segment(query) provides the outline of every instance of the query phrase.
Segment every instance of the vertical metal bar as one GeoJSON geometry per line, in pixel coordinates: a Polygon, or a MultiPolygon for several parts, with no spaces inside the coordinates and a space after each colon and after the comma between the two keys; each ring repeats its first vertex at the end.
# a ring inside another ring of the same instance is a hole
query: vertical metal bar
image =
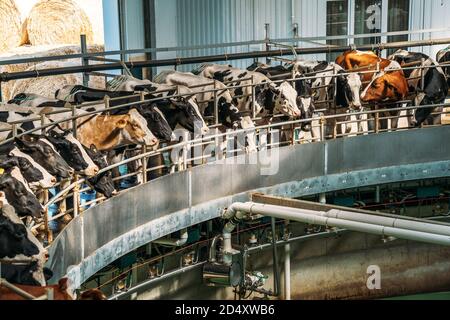
{"type": "Polygon", "coordinates": [[[322,116],[319,121],[320,123],[320,141],[325,141],[325,123],[326,121],[322,116]]]}
{"type": "MultiPolygon", "coordinates": [[[[41,121],[41,127],[44,127],[45,125],[45,115],[43,114],[40,115],[41,121]]],[[[41,131],[42,134],[45,135],[47,130],[46,128],[43,128],[41,131]]]]}
{"type": "Polygon", "coordinates": [[[54,300],[54,289],[52,288],[46,288],[47,300],[54,300]]]}
{"type": "Polygon", "coordinates": [[[3,99],[2,94],[2,82],[0,79],[0,102],[4,101],[1,99],[3,99]]]}
{"type": "MultiPolygon", "coordinates": [[[[76,184],[74,188],[73,189],[73,215],[75,219],[79,214],[79,184],[76,184]]],[[[76,173],[74,176],[74,180],[75,182],[79,180],[79,177],[76,173]]]]}
{"type": "Polygon", "coordinates": [[[252,75],[251,78],[251,85],[252,103],[252,119],[255,119],[256,117],[256,103],[255,105],[256,96],[254,80],[254,75],[252,75]]]}
{"type": "Polygon", "coordinates": [[[17,124],[13,123],[12,126],[12,136],[14,139],[17,135],[17,124]]]}
{"type": "MultiPolygon", "coordinates": [[[[291,285],[290,287],[291,278],[290,273],[291,275],[290,264],[290,245],[288,242],[284,247],[284,280],[285,278],[284,285],[285,290],[284,299],[287,300],[291,300],[291,285]]],[[[285,227],[288,228],[289,224],[289,220],[285,220],[285,227]]]]}
{"type": "MultiPolygon", "coordinates": [[[[110,98],[107,94],[104,98],[105,109],[109,109],[110,105],[110,98]]],[[[106,113],[109,114],[109,112],[106,113]]]]}
{"type": "Polygon", "coordinates": [[[278,261],[278,257],[276,241],[276,228],[275,221],[276,219],[272,217],[271,220],[272,239],[273,259],[273,267],[274,287],[274,296],[279,296],[279,278],[278,261]]]}
{"type": "MultiPolygon", "coordinates": [[[[75,139],[77,139],[77,120],[76,118],[72,120],[72,132],[75,139]]],[[[72,105],[71,104],[72,113],[72,117],[75,117],[77,112],[76,113],[77,109],[76,106],[72,105]]]]}
{"type": "MultiPolygon", "coordinates": [[[[50,245],[53,241],[53,235],[51,229],[50,231],[49,222],[49,211],[47,206],[44,213],[44,222],[45,230],[47,238],[48,245],[50,245]]],[[[44,204],[47,204],[49,200],[49,195],[48,190],[43,190],[43,200],[44,204]]]]}
{"type": "MultiPolygon", "coordinates": [[[[147,183],[147,158],[145,157],[143,157],[141,161],[142,161],[142,180],[144,184],[147,183]]],[[[148,146],[144,145],[142,147],[142,154],[148,153],[147,152],[147,147],[148,146]]]]}
{"type": "MultiPolygon", "coordinates": [[[[270,25],[269,23],[265,23],[265,49],[266,51],[270,51],[270,47],[269,43],[270,39],[270,25]]],[[[270,64],[271,60],[269,57],[266,57],[266,64],[270,64]]]]}
{"type": "Polygon", "coordinates": [[[376,112],[375,115],[375,133],[379,133],[379,128],[380,122],[379,124],[380,119],[379,121],[380,115],[379,117],[379,112],[376,112]]]}
{"type": "MultiPolygon", "coordinates": [[[[83,54],[84,54],[88,53],[87,46],[87,42],[86,35],[82,34],[81,36],[80,34],[81,52],[83,54]]],[[[88,86],[89,84],[89,74],[85,72],[83,72],[83,84],[84,86],[88,86]]],[[[88,66],[89,64],[89,58],[82,57],[82,66],[88,66]]]]}
{"type": "Polygon", "coordinates": [[[423,68],[425,61],[425,60],[423,57],[421,60],[421,88],[422,93],[424,91],[425,75],[425,71],[424,71],[425,69],[423,68]]]}
{"type": "Polygon", "coordinates": [[[219,112],[218,108],[217,93],[217,83],[215,79],[214,81],[214,108],[215,124],[218,125],[219,123],[219,112]]]}

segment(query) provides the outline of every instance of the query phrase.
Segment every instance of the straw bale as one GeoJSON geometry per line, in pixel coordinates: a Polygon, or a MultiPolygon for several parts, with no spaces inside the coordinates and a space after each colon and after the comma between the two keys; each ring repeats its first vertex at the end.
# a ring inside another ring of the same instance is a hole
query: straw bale
{"type": "Polygon", "coordinates": [[[12,48],[19,46],[21,38],[21,22],[20,13],[16,5],[14,0],[0,0],[0,53],[7,51],[12,48]]]}

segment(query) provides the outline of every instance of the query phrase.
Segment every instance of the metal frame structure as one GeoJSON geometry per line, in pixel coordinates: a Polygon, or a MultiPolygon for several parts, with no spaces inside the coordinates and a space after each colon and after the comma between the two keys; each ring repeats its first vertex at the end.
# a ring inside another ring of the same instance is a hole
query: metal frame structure
{"type": "MultiPolygon", "coordinates": [[[[268,148],[311,142],[319,142],[327,139],[384,132],[388,131],[405,130],[405,128],[381,130],[376,124],[374,130],[360,131],[340,134],[336,133],[339,125],[359,124],[362,120],[341,120],[344,115],[338,114],[306,119],[269,124],[256,127],[255,131],[260,141],[271,141],[267,137],[274,133],[288,132],[291,139],[274,143],[270,142],[263,147],[268,148]],[[313,122],[313,131],[319,132],[318,136],[307,139],[295,136],[300,130],[302,123],[313,122]],[[331,122],[333,126],[331,136],[325,133],[327,122],[331,122]]],[[[131,176],[142,175],[142,181],[147,182],[147,173],[161,169],[165,166],[147,168],[146,163],[149,158],[178,151],[181,156],[172,168],[172,172],[186,170],[195,164],[208,162],[212,160],[210,155],[204,155],[196,158],[191,155],[193,150],[200,147],[204,148],[211,144],[217,151],[220,138],[226,141],[236,140],[239,134],[247,134],[249,130],[235,130],[194,139],[184,139],[184,142],[147,152],[144,147],[141,154],[104,169],[98,173],[102,173],[139,160],[144,164],[140,171],[129,173],[125,176],[117,177],[116,181],[125,179],[131,176]]],[[[115,99],[106,98],[103,102],[104,108],[81,115],[76,115],[76,108],[84,109],[94,105],[98,106],[100,102],[93,102],[75,106],[67,104],[65,110],[52,112],[46,115],[65,113],[71,115],[63,120],[50,123],[22,133],[17,133],[17,128],[22,122],[37,121],[45,122],[45,113],[35,118],[22,121],[11,122],[11,129],[3,129],[2,132],[11,132],[12,138],[1,143],[11,142],[14,138],[40,131],[44,132],[50,128],[63,123],[71,123],[75,138],[77,134],[77,120],[109,111],[126,107],[131,109],[141,103],[155,102],[164,98],[145,100],[143,94],[137,94],[132,97],[140,97],[140,101],[113,107],[109,103],[115,99]]],[[[45,207],[44,222],[48,241],[50,244],[53,238],[48,225],[49,223],[71,212],[75,218],[84,209],[80,204],[80,194],[92,189],[83,185],[87,180],[76,178],[71,184],[48,201],[48,190],[44,195],[46,202],[45,207]],[[60,213],[53,217],[48,217],[48,210],[51,205],[64,201],[69,196],[73,196],[73,209],[60,213]]],[[[390,111],[406,111],[427,108],[435,108],[435,105],[416,107],[388,108],[383,109],[383,105],[377,105],[380,109],[358,112],[348,114],[357,117],[365,116],[373,118],[376,123],[380,120],[388,120],[400,117],[385,117],[384,113],[390,111]]],[[[274,80],[275,84],[286,81],[292,82],[319,78],[315,73],[303,77],[286,80],[274,80]]],[[[218,125],[217,93],[219,89],[215,88],[199,92],[213,92],[215,100],[215,111],[216,119],[214,127],[218,125]]],[[[426,69],[446,66],[450,64],[441,64],[437,66],[405,67],[401,70],[416,69],[426,69]]],[[[247,84],[249,85],[230,86],[229,89],[243,88],[251,86],[254,93],[256,84],[247,84]]],[[[98,198],[85,204],[84,208],[103,201],[106,198],[98,198]]],[[[243,152],[238,147],[237,149],[227,150],[227,154],[232,156],[243,152]]],[[[261,120],[255,116],[254,105],[251,110],[254,120],[261,120]]],[[[361,70],[355,71],[360,74],[375,72],[361,70]]],[[[319,103],[330,105],[334,100],[328,100],[319,103]]],[[[168,96],[172,98],[186,96],[186,94],[168,96]]],[[[216,156],[215,161],[219,160],[219,152],[215,152],[216,156]]],[[[336,79],[338,74],[327,76],[336,79]]],[[[37,229],[41,224],[33,226],[33,230],[37,229]]],[[[450,107],[450,104],[443,104],[442,107],[450,107]]],[[[444,111],[437,114],[447,114],[450,112],[444,111]]],[[[168,92],[168,90],[163,90],[156,93],[168,92]]],[[[409,118],[408,114],[401,117],[409,118]]],[[[193,94],[200,93],[194,90],[193,94]]],[[[253,80],[252,78],[242,80],[253,80]]],[[[214,80],[210,84],[215,84],[214,80]]],[[[401,101],[406,103],[411,101],[401,101]]],[[[239,141],[235,141],[234,146],[239,141]]]]}

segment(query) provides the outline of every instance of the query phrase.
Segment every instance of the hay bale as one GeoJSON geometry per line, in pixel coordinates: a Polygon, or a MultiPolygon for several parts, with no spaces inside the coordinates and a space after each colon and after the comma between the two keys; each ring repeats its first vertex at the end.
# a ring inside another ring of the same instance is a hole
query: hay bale
{"type": "MultiPolygon", "coordinates": [[[[32,93],[41,95],[50,98],[54,98],[55,92],[59,89],[66,85],[82,84],[83,82],[82,74],[69,74],[65,75],[62,75],[47,77],[24,79],[15,81],[14,86],[12,87],[8,100],[20,93],[32,93]]],[[[70,67],[79,65],[79,63],[73,62],[48,61],[29,68],[26,71],[54,68],[70,67]]],[[[96,77],[90,77],[89,88],[105,89],[105,82],[103,77],[94,76],[96,77]]]]}
{"type": "Polygon", "coordinates": [[[28,43],[32,45],[57,44],[78,44],[80,40],[80,34],[86,34],[88,44],[93,44],[93,34],[92,25],[88,17],[82,8],[80,8],[73,0],[41,0],[33,7],[26,21],[26,25],[23,31],[22,39],[22,43],[28,43]]]}
{"type": "Polygon", "coordinates": [[[12,48],[19,46],[21,38],[21,24],[20,13],[16,5],[14,0],[0,0],[0,53],[7,51],[12,48]]]}
{"type": "MultiPolygon", "coordinates": [[[[54,45],[44,45],[42,46],[23,46],[11,50],[7,53],[0,54],[0,60],[18,59],[36,57],[42,57],[75,54],[80,53],[80,46],[54,45]]],[[[34,70],[35,63],[27,63],[23,64],[15,64],[0,66],[0,73],[5,72],[11,73],[24,71],[28,69],[34,70]]],[[[2,84],[2,93],[4,101],[12,98],[11,93],[15,84],[18,81],[10,81],[2,84]]],[[[88,52],[99,52],[104,51],[104,47],[99,45],[94,45],[92,46],[88,46],[88,52]]],[[[81,59],[67,59],[61,61],[70,62],[75,62],[81,65],[81,59]]]]}

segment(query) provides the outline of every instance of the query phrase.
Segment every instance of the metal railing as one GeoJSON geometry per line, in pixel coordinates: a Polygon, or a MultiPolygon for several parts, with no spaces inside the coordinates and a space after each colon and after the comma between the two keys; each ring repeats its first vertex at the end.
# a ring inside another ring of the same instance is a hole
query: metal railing
{"type": "MultiPolygon", "coordinates": [[[[63,110],[54,111],[28,119],[11,122],[11,128],[0,130],[11,134],[12,138],[6,140],[1,143],[12,142],[15,138],[38,132],[44,132],[57,125],[67,124],[73,131],[74,136],[77,136],[77,121],[89,117],[124,108],[132,108],[143,103],[150,103],[162,100],[206,93],[213,93],[215,106],[213,128],[217,131],[215,134],[192,139],[187,132],[183,137],[183,142],[149,151],[142,148],[141,154],[125,160],[101,170],[98,174],[103,173],[135,161],[142,161],[143,165],[138,171],[129,173],[114,179],[117,183],[129,177],[141,175],[142,181],[147,182],[147,174],[167,168],[166,164],[159,165],[154,167],[147,167],[147,159],[154,157],[163,157],[174,153],[179,154],[170,166],[170,172],[182,171],[194,165],[221,160],[223,154],[219,147],[222,142],[229,143],[235,147],[226,150],[226,155],[234,156],[244,153],[236,136],[249,134],[250,130],[236,130],[223,133],[218,133],[218,106],[217,101],[219,93],[225,89],[216,88],[216,80],[208,83],[192,87],[192,92],[184,94],[176,94],[147,100],[142,92],[128,97],[106,98],[102,101],[85,103],[78,106],[67,104],[63,110]],[[39,120],[42,125],[36,128],[19,133],[18,129],[22,123],[39,120]],[[64,119],[45,124],[47,116],[65,113],[71,115],[64,119]],[[139,101],[111,107],[111,102],[132,97],[138,97],[139,101]],[[197,148],[204,148],[212,146],[215,154],[202,154],[197,156],[192,152],[197,148]],[[78,109],[82,110],[98,105],[105,105],[94,111],[85,112],[81,115],[76,114],[78,109]],[[194,89],[207,86],[215,86],[207,90],[194,91],[194,89]]],[[[383,116],[387,112],[397,112],[439,107],[435,105],[416,107],[388,108],[383,109],[384,105],[380,103],[377,107],[382,109],[340,114],[316,116],[312,118],[278,123],[270,123],[254,128],[255,142],[259,142],[259,148],[271,148],[289,145],[321,141],[343,137],[400,130],[406,130],[412,128],[399,128],[381,129],[378,124],[380,120],[389,120],[412,117],[411,115],[389,116],[383,116]],[[302,125],[311,122],[313,134],[309,137],[300,135],[302,125]],[[337,133],[339,126],[355,125],[359,128],[354,132],[337,133]],[[375,122],[374,128],[360,130],[359,124],[369,121],[375,122]],[[273,142],[270,138],[273,134],[286,135],[284,140],[273,142]],[[366,120],[360,118],[364,116],[372,119],[366,120]],[[327,128],[332,133],[325,133],[327,128]]],[[[53,236],[48,224],[70,213],[76,217],[83,209],[104,201],[104,196],[81,205],[80,194],[92,190],[91,186],[85,186],[87,179],[76,176],[65,188],[60,182],[56,185],[64,188],[52,198],[48,200],[48,190],[44,190],[44,221],[31,227],[33,231],[45,225],[48,243],[52,242],[53,236]],[[73,209],[61,212],[52,217],[48,216],[50,206],[64,201],[69,197],[73,197],[73,209]]],[[[336,79],[337,76],[348,75],[356,72],[361,75],[381,71],[378,64],[376,70],[357,70],[339,74],[319,75],[315,72],[301,77],[281,80],[273,80],[274,83],[291,82],[328,78],[336,79]]],[[[252,94],[243,96],[252,96],[252,109],[246,111],[251,112],[254,120],[261,120],[255,113],[255,88],[259,85],[254,83],[254,77],[239,80],[240,82],[251,81],[240,85],[230,85],[227,90],[251,87],[252,94]]],[[[425,70],[431,68],[450,66],[450,63],[436,65],[413,67],[409,65],[397,70],[425,70]]],[[[319,101],[314,103],[332,105],[333,101],[327,96],[326,101],[319,101]]],[[[172,88],[161,90],[152,93],[168,93],[172,88]]],[[[449,114],[445,110],[434,115],[449,114]]],[[[441,107],[450,107],[450,104],[442,104],[441,107]]],[[[322,86],[315,89],[319,90],[327,86],[322,86]]],[[[411,102],[408,100],[401,103],[411,102]]],[[[233,81],[226,84],[237,82],[233,81]]]]}

